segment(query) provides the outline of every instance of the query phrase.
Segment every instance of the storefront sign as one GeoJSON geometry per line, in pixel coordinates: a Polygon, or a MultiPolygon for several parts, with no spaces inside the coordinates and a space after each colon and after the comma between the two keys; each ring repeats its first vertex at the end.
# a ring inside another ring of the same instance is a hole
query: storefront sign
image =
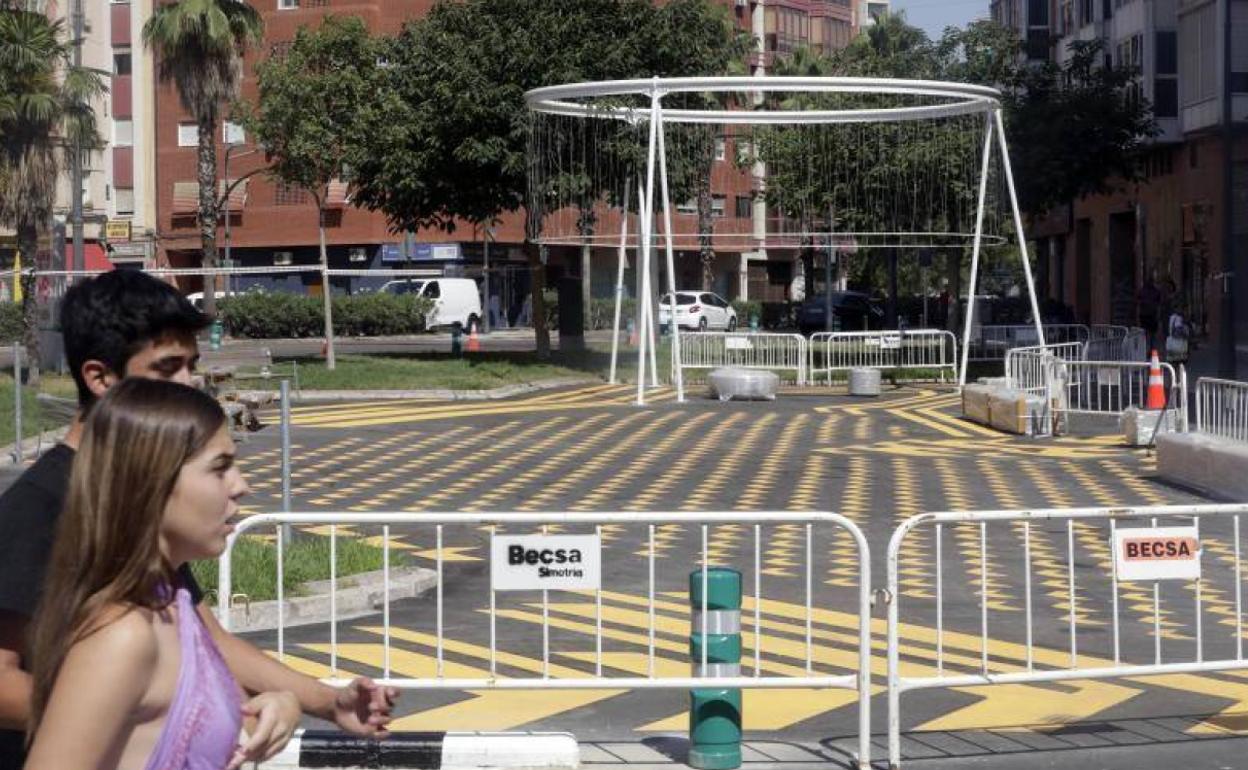
{"type": "Polygon", "coordinates": [[[600,588],[601,570],[601,541],[597,535],[495,535],[491,542],[491,582],[493,590],[592,590],[600,588]]]}
{"type": "Polygon", "coordinates": [[[105,227],[105,236],[108,241],[129,241],[131,237],[131,220],[107,220],[105,227]]]}
{"type": "Polygon", "coordinates": [[[1196,527],[1150,527],[1146,528],[1119,528],[1114,531],[1114,553],[1116,576],[1119,581],[1146,581],[1176,579],[1199,579],[1201,575],[1199,534],[1196,527]]]}

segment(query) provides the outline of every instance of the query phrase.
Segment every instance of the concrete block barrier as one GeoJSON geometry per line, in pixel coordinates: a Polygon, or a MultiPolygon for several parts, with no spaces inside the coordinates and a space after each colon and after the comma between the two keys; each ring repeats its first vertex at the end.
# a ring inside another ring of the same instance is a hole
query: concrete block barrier
{"type": "Polygon", "coordinates": [[[1164,479],[1224,499],[1236,501],[1248,500],[1248,444],[1197,432],[1185,433],[1160,433],[1156,439],[1158,474],[1164,479]]]}

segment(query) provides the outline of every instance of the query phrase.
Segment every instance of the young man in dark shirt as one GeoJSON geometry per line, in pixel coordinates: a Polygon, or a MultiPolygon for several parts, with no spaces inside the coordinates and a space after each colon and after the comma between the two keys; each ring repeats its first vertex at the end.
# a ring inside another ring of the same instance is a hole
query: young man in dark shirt
{"type": "MultiPolygon", "coordinates": [[[[80,413],[63,441],[38,459],[0,498],[0,770],[20,770],[24,760],[24,734],[29,716],[31,681],[25,647],[25,628],[38,603],[57,520],[64,502],[74,453],[81,437],[83,415],[100,395],[125,375],[189,383],[199,356],[196,337],[208,320],[169,285],[140,272],[119,270],[79,283],[68,292],[62,304],[61,323],[67,359],[78,390],[80,413]]],[[[338,691],[282,665],[253,646],[223,630],[212,611],[201,604],[202,593],[188,569],[180,574],[195,598],[199,612],[236,678],[249,692],[290,691],[304,712],[333,722],[343,729],[364,736],[384,735],[395,693],[361,677],[338,691]]],[[[297,726],[299,714],[276,707],[260,719],[250,747],[281,746],[297,726]]]]}

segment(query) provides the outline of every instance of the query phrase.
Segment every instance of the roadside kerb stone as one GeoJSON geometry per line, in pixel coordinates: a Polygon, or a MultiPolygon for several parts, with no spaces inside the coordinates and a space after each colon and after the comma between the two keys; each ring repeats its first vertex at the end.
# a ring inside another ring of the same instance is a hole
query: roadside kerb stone
{"type": "Polygon", "coordinates": [[[600,383],[598,378],[559,378],[549,380],[511,385],[485,390],[428,389],[424,390],[314,390],[304,389],[299,393],[292,393],[291,399],[292,403],[369,400],[402,400],[419,399],[453,401],[475,401],[503,399],[543,390],[600,383]]]}
{"type": "MultiPolygon", "coordinates": [[[[381,570],[339,577],[336,605],[338,620],[344,620],[374,614],[382,609],[384,601],[384,578],[381,570]]],[[[304,582],[301,588],[309,594],[285,599],[284,624],[287,628],[330,621],[330,580],[304,582]]],[[[230,630],[235,633],[255,632],[276,629],[278,624],[278,600],[269,600],[255,603],[237,602],[232,606],[230,616],[230,630]]],[[[421,567],[403,567],[390,569],[390,602],[418,597],[437,586],[437,571],[421,567]]]]}

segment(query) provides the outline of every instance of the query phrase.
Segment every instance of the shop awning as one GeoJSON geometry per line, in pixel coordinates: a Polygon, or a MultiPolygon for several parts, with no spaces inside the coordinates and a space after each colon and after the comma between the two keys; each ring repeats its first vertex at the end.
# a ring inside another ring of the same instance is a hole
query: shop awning
{"type": "Polygon", "coordinates": [[[172,210],[173,215],[195,215],[198,211],[198,183],[194,181],[179,181],[174,183],[172,210]]]}
{"type": "Polygon", "coordinates": [[[327,186],[326,203],[326,208],[344,208],[348,199],[348,183],[335,179],[329,182],[327,186]]]}
{"type": "MultiPolygon", "coordinates": [[[[116,268],[109,259],[105,247],[97,243],[91,242],[84,242],[84,257],[85,265],[83,269],[90,271],[109,271],[116,268]]],[[[71,263],[73,252],[73,242],[67,240],[65,247],[65,262],[67,269],[71,263]]]]}
{"type": "MultiPolygon", "coordinates": [[[[222,207],[230,213],[240,213],[245,205],[247,197],[247,189],[249,180],[245,179],[234,186],[229,195],[229,198],[222,207]]],[[[218,199],[225,195],[226,189],[235,180],[219,180],[218,191],[218,199]]]]}

